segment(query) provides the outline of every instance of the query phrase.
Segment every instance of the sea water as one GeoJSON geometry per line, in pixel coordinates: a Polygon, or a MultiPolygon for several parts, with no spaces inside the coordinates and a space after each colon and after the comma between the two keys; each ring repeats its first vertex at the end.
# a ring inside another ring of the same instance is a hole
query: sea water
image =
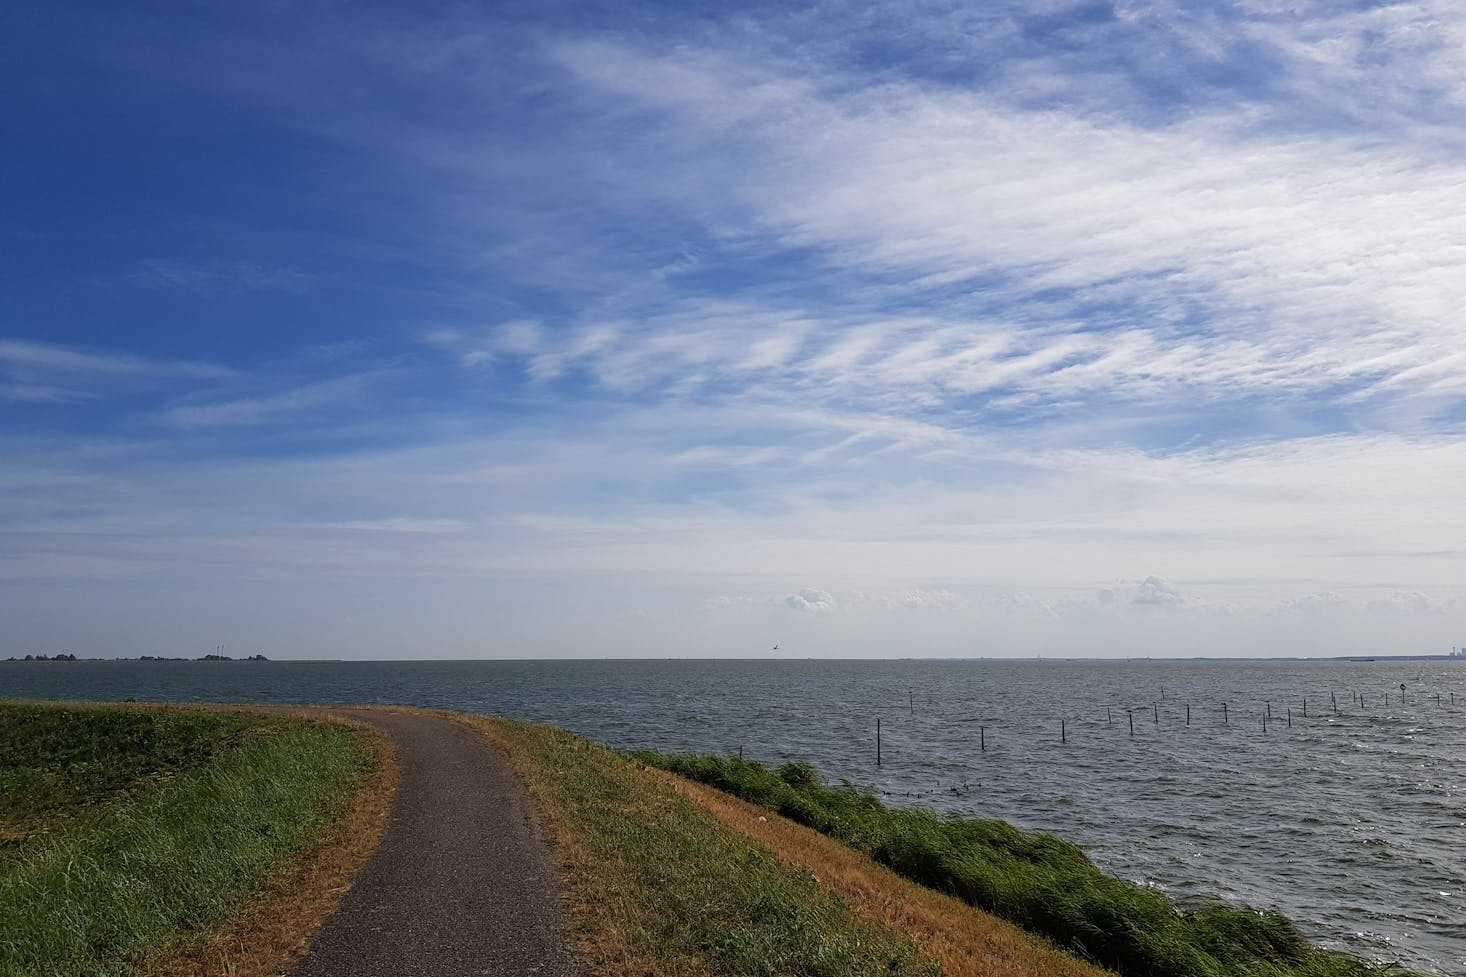
{"type": "Polygon", "coordinates": [[[1180,904],[1213,897],[1283,911],[1318,943],[1421,969],[1466,975],[1466,666],[1441,660],[1357,662],[1030,661],[686,661],[202,663],[0,663],[0,697],[255,702],[394,703],[498,714],[559,725],[612,747],[738,753],[769,763],[808,760],[827,778],[877,791],[890,803],[1008,820],[1022,827],[1053,832],[1082,846],[1105,870],[1164,892],[1180,904]],[[876,766],[876,719],[881,721],[881,765],[876,766]]]}

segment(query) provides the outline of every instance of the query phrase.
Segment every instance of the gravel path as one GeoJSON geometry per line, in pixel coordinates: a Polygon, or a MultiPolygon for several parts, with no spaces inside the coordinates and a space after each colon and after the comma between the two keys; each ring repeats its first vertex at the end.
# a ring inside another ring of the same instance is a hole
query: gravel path
{"type": "Polygon", "coordinates": [[[397,741],[401,776],[386,835],[335,913],[326,919],[307,956],[292,973],[298,977],[482,977],[505,975],[571,977],[578,972],[565,946],[553,856],[536,827],[530,803],[518,779],[477,733],[451,720],[425,715],[364,710],[346,712],[388,732],[397,741]]]}

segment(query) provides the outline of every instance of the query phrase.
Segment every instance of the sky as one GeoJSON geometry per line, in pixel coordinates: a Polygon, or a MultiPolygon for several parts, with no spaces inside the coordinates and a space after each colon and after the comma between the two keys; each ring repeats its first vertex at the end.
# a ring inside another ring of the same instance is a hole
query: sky
{"type": "Polygon", "coordinates": [[[273,658],[1226,656],[1445,653],[1466,640],[1466,8],[1453,0],[775,3],[412,2],[98,3],[10,0],[0,56],[0,655],[265,654],[273,658]]]}

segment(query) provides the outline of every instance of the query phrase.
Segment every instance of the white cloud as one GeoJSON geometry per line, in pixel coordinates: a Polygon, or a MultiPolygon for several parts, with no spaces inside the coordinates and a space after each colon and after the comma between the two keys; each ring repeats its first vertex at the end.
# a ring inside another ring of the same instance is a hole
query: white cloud
{"type": "Polygon", "coordinates": [[[209,364],[175,360],[155,359],[123,354],[84,350],[32,340],[0,338],[0,372],[18,378],[46,376],[53,377],[125,378],[130,377],[216,379],[229,376],[232,371],[209,364]]]}
{"type": "Polygon", "coordinates": [[[1320,615],[1335,611],[1347,605],[1348,601],[1342,595],[1332,592],[1306,594],[1296,598],[1290,598],[1280,601],[1276,609],[1276,613],[1291,614],[1320,615]]]}
{"type": "Polygon", "coordinates": [[[92,398],[87,392],[49,385],[17,383],[0,384],[0,399],[15,402],[49,404],[80,403],[92,398]]]}
{"type": "MultiPolygon", "coordinates": [[[[1131,450],[1039,450],[1015,441],[973,448],[959,438],[942,469],[912,463],[924,450],[914,442],[852,459],[837,472],[755,463],[741,489],[722,481],[711,495],[649,505],[647,485],[664,485],[684,470],[664,445],[716,438],[719,413],[649,410],[594,419],[547,440],[537,422],[479,439],[330,458],[169,460],[147,446],[11,441],[0,511],[5,577],[34,591],[55,580],[59,597],[92,592],[101,603],[110,581],[127,581],[135,601],[225,583],[237,594],[310,592],[324,616],[362,614],[359,595],[370,593],[375,634],[334,623],[330,631],[391,656],[383,614],[414,621],[428,608],[469,635],[516,625],[548,653],[574,617],[602,642],[638,654],[759,654],[781,641],[798,654],[1096,654],[1369,652],[1449,647],[1466,620],[1459,570],[1466,547],[1458,491],[1466,464],[1453,442],[1337,437],[1155,458],[1131,450]],[[1007,451],[1002,478],[983,471],[984,460],[1007,451]],[[625,618],[626,607],[650,609],[642,625],[625,618]],[[1279,613],[1289,600],[1310,613],[1279,613]],[[535,602],[553,592],[556,612],[535,602]],[[716,607],[722,624],[700,617],[716,607]]],[[[56,620],[43,593],[16,614],[56,620]]],[[[795,428],[780,436],[839,438],[839,430],[795,428]]],[[[301,635],[322,634],[324,626],[300,620],[301,635]]]]}
{"type": "MultiPolygon", "coordinates": [[[[835,267],[927,283],[983,281],[978,298],[987,305],[1027,303],[1023,321],[943,317],[943,321],[818,323],[771,362],[790,376],[954,395],[1012,387],[1042,398],[1100,390],[1127,396],[1274,394],[1455,391],[1464,370],[1454,357],[1466,300],[1466,251],[1453,216],[1466,210],[1466,163],[1405,143],[1383,144],[1371,135],[1281,134],[1258,129],[1246,110],[1212,110],[1164,127],[1013,108],[990,96],[896,84],[837,92],[724,52],[686,51],[659,57],[598,43],[562,53],[588,84],[661,113],[679,140],[734,160],[711,170],[706,186],[680,186],[682,206],[703,213],[724,198],[716,220],[742,220],[793,247],[819,249],[835,267]],[[1067,324],[1074,309],[1090,300],[1117,304],[1119,322],[1067,324]],[[1201,323],[1187,321],[1187,307],[1201,311],[1201,323]]],[[[804,309],[743,313],[722,329],[708,316],[693,316],[690,333],[670,323],[625,331],[600,379],[616,386],[650,381],[659,368],[734,371],[750,345],[780,336],[779,318],[809,320],[804,309]]]]}
{"type": "Polygon", "coordinates": [[[1176,589],[1160,578],[1152,576],[1146,578],[1136,587],[1136,591],[1129,601],[1132,606],[1162,608],[1177,608],[1185,606],[1187,601],[1176,589]]]}
{"type": "Polygon", "coordinates": [[[1372,601],[1368,605],[1370,610],[1401,616],[1418,616],[1425,615],[1437,617],[1460,613],[1466,606],[1466,596],[1458,595],[1443,596],[1438,594],[1428,594],[1417,591],[1397,591],[1385,598],[1372,601]]]}
{"type": "Polygon", "coordinates": [[[901,605],[907,609],[920,610],[957,611],[961,606],[961,600],[957,595],[946,589],[933,590],[919,589],[910,589],[901,596],[901,605]]]}
{"type": "Polygon", "coordinates": [[[784,598],[784,605],[793,610],[818,614],[829,614],[834,612],[838,609],[838,605],[833,596],[827,592],[819,590],[806,588],[788,595],[784,598]]]}
{"type": "MultiPolygon", "coordinates": [[[[118,580],[147,593],[129,613],[164,621],[175,593],[209,585],[304,607],[297,622],[363,620],[349,635],[385,653],[420,619],[470,653],[511,631],[562,654],[610,644],[640,652],[765,649],[773,629],[812,653],[935,653],[1237,649],[1429,650],[1462,626],[1466,456],[1461,447],[1466,186],[1457,108],[1466,93],[1462,12],[1440,0],[1348,10],[1250,0],[1224,7],[1125,2],[1100,43],[1063,52],[1024,39],[1024,17],[1068,3],[818,8],[818,38],[743,19],[638,49],[616,40],[552,45],[562,75],[534,77],[534,120],[511,146],[484,108],[516,110],[496,53],[510,46],[486,25],[451,38],[356,29],[257,67],[258,50],[243,41],[210,81],[354,152],[366,184],[388,172],[418,211],[367,247],[413,258],[438,272],[429,343],[464,371],[441,390],[418,388],[399,421],[376,374],[310,381],[298,362],[271,377],[243,377],[214,366],[0,339],[0,399],[76,403],[123,384],[196,387],[146,411],[155,442],[118,445],[59,433],[6,445],[0,517],[6,577],[52,602],[5,598],[29,620],[66,620],[80,593],[99,609],[118,580]],[[381,67],[385,91],[405,77],[447,86],[468,123],[435,129],[383,98],[361,112],[319,84],[361,60],[381,67]],[[847,70],[863,38],[838,13],[913,49],[934,77],[847,70]],[[272,458],[270,433],[312,425],[353,436],[350,454],[272,458]],[[184,457],[179,431],[227,434],[265,447],[249,457],[184,457]],[[503,414],[450,396],[481,376],[503,414]],[[334,426],[358,406],[372,407],[367,433],[334,426]],[[557,298],[540,309],[527,297],[549,282],[557,298]]],[[[272,266],[172,260],[143,263],[137,281],[198,295],[238,288],[292,290],[310,282],[272,266]]]]}
{"type": "Polygon", "coordinates": [[[118,393],[139,388],[195,386],[223,381],[233,376],[232,371],[212,364],[84,349],[33,340],[0,338],[0,401],[20,403],[63,405],[84,405],[118,393]]]}
{"type": "Polygon", "coordinates": [[[379,378],[379,373],[353,375],[314,382],[292,389],[270,394],[241,397],[219,402],[178,404],[165,410],[161,418],[169,425],[185,430],[252,426],[270,423],[282,417],[362,402],[369,387],[379,378]]]}
{"type": "Polygon", "coordinates": [[[1197,594],[1185,592],[1165,579],[1151,575],[1145,578],[1133,587],[1128,603],[1129,607],[1152,613],[1170,614],[1183,612],[1206,616],[1226,615],[1240,613],[1240,608],[1230,602],[1211,600],[1197,594]]]}

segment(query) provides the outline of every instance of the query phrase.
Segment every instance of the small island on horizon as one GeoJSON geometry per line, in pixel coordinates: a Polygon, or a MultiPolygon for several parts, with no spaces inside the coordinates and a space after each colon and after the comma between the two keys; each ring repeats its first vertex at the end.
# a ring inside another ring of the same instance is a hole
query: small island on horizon
{"type": "Polygon", "coordinates": [[[4,660],[8,662],[67,662],[90,661],[116,661],[173,662],[177,661],[200,662],[271,661],[265,655],[258,654],[240,658],[214,653],[194,658],[145,655],[134,658],[83,659],[74,654],[61,653],[56,655],[28,654],[22,657],[12,656],[4,660]]]}

